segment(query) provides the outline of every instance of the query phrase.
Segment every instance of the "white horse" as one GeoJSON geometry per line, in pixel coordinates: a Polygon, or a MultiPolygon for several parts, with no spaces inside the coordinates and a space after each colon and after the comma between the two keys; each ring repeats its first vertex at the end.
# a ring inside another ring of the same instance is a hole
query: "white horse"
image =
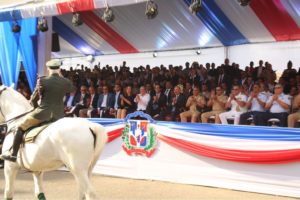
{"type": "MultiPolygon", "coordinates": [[[[103,148],[107,141],[107,134],[104,127],[98,124],[87,121],[89,120],[78,118],[63,118],[53,123],[41,132],[34,143],[26,143],[24,148],[20,148],[16,164],[5,160],[4,174],[5,172],[5,187],[4,196],[5,200],[12,200],[14,192],[14,183],[18,170],[23,167],[33,172],[33,176],[35,188],[35,195],[41,200],[45,199],[42,186],[42,178],[43,172],[57,169],[65,165],[74,176],[79,186],[79,199],[96,199],[96,197],[89,179],[93,168],[97,161],[103,148]]],[[[10,87],[0,86],[0,123],[2,123],[31,110],[32,108],[27,100],[19,93],[10,87]]],[[[13,140],[13,134],[8,134],[5,139],[3,144],[2,153],[4,153],[11,148],[13,140]]],[[[7,124],[9,130],[16,126],[23,117],[12,121],[7,124]]]]}

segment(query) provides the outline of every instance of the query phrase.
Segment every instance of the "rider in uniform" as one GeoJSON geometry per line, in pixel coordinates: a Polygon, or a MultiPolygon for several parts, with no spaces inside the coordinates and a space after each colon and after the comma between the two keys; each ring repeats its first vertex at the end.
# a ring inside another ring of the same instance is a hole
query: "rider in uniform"
{"type": "Polygon", "coordinates": [[[58,59],[54,59],[47,62],[46,65],[49,71],[49,76],[42,77],[37,81],[37,85],[31,97],[30,101],[34,108],[34,110],[25,116],[19,125],[13,142],[12,153],[13,154],[3,155],[0,157],[4,160],[8,160],[14,162],[16,161],[19,148],[22,142],[25,131],[32,127],[37,126],[44,122],[51,121],[55,121],[59,119],[64,117],[64,109],[63,98],[65,94],[72,91],[73,87],[72,82],[69,80],[60,76],[59,73],[61,63],[58,59]],[[37,102],[40,100],[40,103],[37,102]]]}

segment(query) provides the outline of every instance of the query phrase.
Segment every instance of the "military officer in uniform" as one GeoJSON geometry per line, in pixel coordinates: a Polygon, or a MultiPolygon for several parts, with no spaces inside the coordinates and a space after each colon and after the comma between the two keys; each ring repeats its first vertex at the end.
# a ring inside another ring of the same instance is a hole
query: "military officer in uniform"
{"type": "Polygon", "coordinates": [[[243,113],[247,111],[246,102],[247,98],[246,95],[245,95],[241,93],[241,89],[239,85],[234,85],[232,91],[232,93],[229,98],[225,106],[227,108],[231,108],[230,111],[221,113],[221,114],[216,115],[215,123],[217,123],[228,124],[227,119],[227,118],[232,117],[234,117],[234,125],[238,125],[239,124],[240,116],[243,113]]]}
{"type": "Polygon", "coordinates": [[[268,98],[267,102],[265,107],[268,112],[265,113],[263,117],[264,117],[264,122],[263,120],[264,125],[267,125],[268,120],[272,118],[276,118],[280,120],[279,125],[281,127],[287,127],[287,120],[291,104],[291,101],[288,95],[285,95],[283,92],[283,86],[280,84],[276,84],[274,88],[274,94],[268,98]]]}
{"type": "Polygon", "coordinates": [[[25,131],[32,127],[37,126],[44,122],[51,121],[55,121],[59,119],[64,117],[64,109],[63,98],[65,94],[71,92],[73,88],[71,81],[67,79],[60,76],[59,71],[61,65],[61,61],[55,59],[47,62],[46,65],[49,70],[49,76],[43,77],[38,80],[37,85],[31,97],[30,103],[34,106],[34,110],[25,116],[23,121],[19,124],[17,130],[13,143],[12,154],[10,155],[2,155],[1,158],[7,160],[14,162],[16,161],[18,151],[25,131]],[[40,103],[37,102],[40,100],[40,103]]]}
{"type": "Polygon", "coordinates": [[[246,103],[247,108],[250,109],[249,111],[242,114],[241,113],[240,120],[240,124],[243,125],[247,125],[247,119],[252,116],[253,116],[253,121],[255,125],[260,125],[260,126],[264,125],[263,123],[263,119],[262,117],[265,112],[265,107],[267,99],[267,97],[264,92],[260,92],[261,90],[259,83],[255,83],[252,88],[252,92],[246,103]]]}

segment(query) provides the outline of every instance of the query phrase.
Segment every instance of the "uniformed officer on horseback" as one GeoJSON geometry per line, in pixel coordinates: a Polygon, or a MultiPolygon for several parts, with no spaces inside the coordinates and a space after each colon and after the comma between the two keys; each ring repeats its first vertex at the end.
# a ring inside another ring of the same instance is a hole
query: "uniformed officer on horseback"
{"type": "Polygon", "coordinates": [[[37,81],[37,85],[31,97],[31,103],[35,109],[25,116],[23,121],[18,125],[17,131],[13,142],[12,153],[7,155],[2,155],[0,159],[16,162],[17,156],[18,151],[23,139],[24,134],[28,129],[39,125],[44,122],[56,121],[57,120],[64,117],[64,109],[63,98],[65,94],[71,92],[73,88],[72,82],[69,80],[60,76],[59,73],[61,63],[58,59],[54,59],[47,62],[46,65],[49,71],[49,76],[43,77],[37,81]]]}

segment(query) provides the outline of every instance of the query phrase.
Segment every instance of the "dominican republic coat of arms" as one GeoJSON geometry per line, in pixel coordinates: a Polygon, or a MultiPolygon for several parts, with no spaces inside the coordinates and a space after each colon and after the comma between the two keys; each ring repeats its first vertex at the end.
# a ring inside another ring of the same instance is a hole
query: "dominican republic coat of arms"
{"type": "Polygon", "coordinates": [[[122,133],[123,144],[122,146],[125,152],[129,155],[135,154],[136,155],[145,155],[149,157],[155,152],[156,146],[156,135],[154,127],[151,125],[151,121],[145,120],[125,120],[127,121],[122,133]]]}

